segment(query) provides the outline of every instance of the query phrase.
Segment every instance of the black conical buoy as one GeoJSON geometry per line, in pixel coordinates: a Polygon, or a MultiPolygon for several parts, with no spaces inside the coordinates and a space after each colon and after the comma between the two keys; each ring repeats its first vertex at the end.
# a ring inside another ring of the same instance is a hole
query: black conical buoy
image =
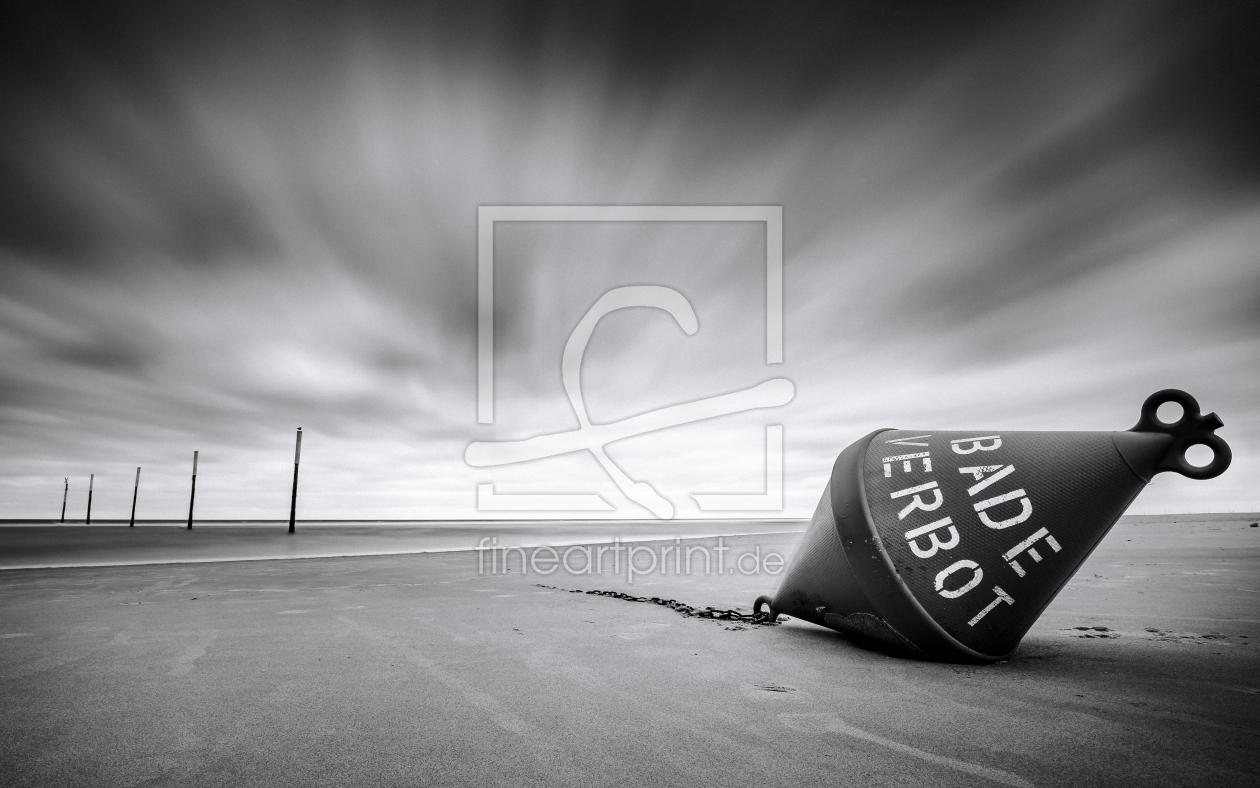
{"type": "Polygon", "coordinates": [[[1007,656],[1156,472],[1174,471],[1195,479],[1210,479],[1226,471],[1232,458],[1228,444],[1213,432],[1223,424],[1216,414],[1201,415],[1197,401],[1187,393],[1169,388],[1146,399],[1138,425],[1125,432],[936,432],[883,429],[871,433],[843,450],[835,463],[829,483],[775,596],[757,599],[757,610],[768,604],[772,615],[784,613],[844,632],[892,643],[925,658],[950,661],[991,662],[1007,656]],[[1188,463],[1184,454],[1193,445],[1207,445],[1215,456],[1202,467],[1188,463]],[[1155,411],[1166,402],[1177,402],[1184,410],[1177,423],[1160,422],[1155,411]]]}

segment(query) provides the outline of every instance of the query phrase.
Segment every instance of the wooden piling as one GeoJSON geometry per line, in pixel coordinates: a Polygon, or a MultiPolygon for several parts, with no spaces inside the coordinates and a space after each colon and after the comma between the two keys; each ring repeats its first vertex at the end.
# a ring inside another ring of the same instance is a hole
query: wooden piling
{"type": "Polygon", "coordinates": [[[294,468],[291,501],[291,508],[288,533],[295,533],[296,496],[297,497],[300,455],[302,436],[302,427],[297,428],[294,468]]]}
{"type": "Polygon", "coordinates": [[[190,531],[193,527],[193,516],[195,496],[195,488],[197,473],[198,456],[200,452],[194,451],[192,476],[191,478],[190,501],[187,528],[190,531]]]}
{"type": "Polygon", "coordinates": [[[135,480],[135,485],[133,489],[133,503],[131,509],[131,516],[130,518],[129,527],[134,527],[136,505],[138,494],[138,483],[139,481],[141,468],[138,465],[135,480]]]}

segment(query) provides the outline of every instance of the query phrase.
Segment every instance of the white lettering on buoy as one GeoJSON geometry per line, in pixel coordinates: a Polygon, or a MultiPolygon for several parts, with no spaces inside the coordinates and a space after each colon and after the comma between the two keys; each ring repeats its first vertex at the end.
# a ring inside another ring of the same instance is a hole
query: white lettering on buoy
{"type": "Polygon", "coordinates": [[[952,520],[949,516],[920,527],[915,528],[905,533],[911,551],[920,558],[929,558],[933,556],[940,550],[948,550],[957,546],[960,541],[960,536],[957,530],[952,524],[952,520]],[[930,543],[928,548],[921,548],[916,544],[917,537],[928,535],[930,543]],[[946,542],[941,542],[936,531],[941,528],[946,528],[951,538],[946,542]]]}
{"type": "Polygon", "coordinates": [[[891,478],[892,472],[892,464],[899,461],[902,463],[902,471],[906,473],[911,473],[911,460],[921,458],[924,472],[931,472],[932,468],[929,452],[920,452],[886,457],[882,460],[885,478],[891,478]]]}
{"type": "Polygon", "coordinates": [[[1014,465],[995,465],[991,466],[979,466],[959,468],[959,472],[965,474],[971,474],[979,483],[968,488],[968,496],[973,496],[1014,472],[1014,465]],[[984,474],[993,474],[986,478],[984,474]]]}
{"type": "Polygon", "coordinates": [[[885,441],[886,444],[890,444],[908,446],[916,446],[927,447],[929,443],[917,442],[932,436],[929,434],[927,435],[909,436],[885,441]]]}
{"type": "Polygon", "coordinates": [[[909,495],[914,496],[911,502],[899,512],[898,519],[903,520],[911,512],[917,509],[925,511],[931,511],[939,508],[943,503],[943,497],[937,483],[933,481],[925,484],[919,485],[890,493],[890,498],[895,499],[909,495]],[[919,494],[929,491],[933,494],[933,502],[929,504],[923,501],[919,494]]]}
{"type": "Polygon", "coordinates": [[[977,586],[983,577],[983,571],[976,562],[968,559],[963,559],[951,565],[936,575],[935,582],[935,589],[942,596],[949,599],[958,598],[977,586]],[[944,585],[945,580],[953,573],[963,569],[971,569],[974,573],[972,577],[966,584],[955,590],[945,590],[944,585]]]}
{"type": "Polygon", "coordinates": [[[1001,437],[997,435],[992,435],[980,437],[963,439],[955,439],[950,441],[952,450],[956,453],[962,455],[975,453],[977,451],[992,451],[1001,447],[1002,443],[1001,437]],[[983,445],[982,441],[992,441],[991,445],[983,445]],[[970,448],[963,449],[963,444],[970,444],[970,448]]]}
{"type": "Polygon", "coordinates": [[[958,471],[965,474],[972,474],[976,480],[980,480],[984,478],[984,474],[996,471],[1002,468],[1002,465],[992,465],[988,466],[960,467],[958,471]]]}
{"type": "Polygon", "coordinates": [[[998,586],[993,586],[996,598],[968,622],[968,626],[973,626],[982,619],[1002,602],[1013,605],[1015,600],[1007,594],[998,586]]]}
{"type": "Polygon", "coordinates": [[[1004,529],[1026,521],[1031,515],[1033,510],[1032,505],[1024,489],[1020,488],[1011,492],[977,502],[973,506],[983,524],[994,529],[1004,529]],[[994,521],[985,510],[1002,503],[1016,499],[1020,498],[1021,512],[1017,515],[1006,520],[994,521]]]}
{"type": "Polygon", "coordinates": [[[1046,528],[1042,528],[1003,554],[1003,558],[1020,577],[1024,577],[1027,573],[1015,558],[1025,552],[1038,564],[1043,559],[1034,546],[1037,541],[1044,538],[1047,545],[1056,553],[1061,550],[1061,546],[1046,528]]]}

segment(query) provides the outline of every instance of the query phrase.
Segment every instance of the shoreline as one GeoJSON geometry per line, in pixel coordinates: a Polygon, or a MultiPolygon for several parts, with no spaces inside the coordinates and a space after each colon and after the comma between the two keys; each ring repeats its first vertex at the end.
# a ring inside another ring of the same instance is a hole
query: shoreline
{"type": "MultiPolygon", "coordinates": [[[[533,526],[548,524],[567,526],[587,524],[600,526],[623,525],[658,525],[662,523],[706,524],[715,523],[742,523],[807,524],[811,517],[759,518],[700,518],[661,520],[653,518],[631,519],[596,518],[478,519],[390,519],[381,520],[329,519],[296,520],[296,525],[303,528],[322,528],[382,526],[387,528],[408,527],[448,527],[455,528],[498,525],[533,526]]],[[[1152,514],[1123,514],[1117,523],[1165,522],[1171,519],[1177,522],[1207,522],[1245,520],[1260,521],[1260,511],[1242,512],[1180,512],[1152,514]]],[[[63,522],[58,519],[20,518],[0,518],[0,528],[57,527],[128,527],[129,519],[97,518],[89,525],[79,518],[63,522]]],[[[288,519],[198,519],[194,521],[196,527],[222,528],[227,527],[264,528],[288,525],[288,519]]],[[[136,527],[164,527],[185,528],[187,519],[136,519],[136,527]]]]}
{"type": "MultiPolygon", "coordinates": [[[[302,555],[175,559],[136,561],[0,566],[0,572],[93,568],[247,562],[270,561],[323,560],[343,558],[380,557],[411,555],[447,554],[463,552],[476,553],[477,547],[450,547],[441,548],[364,552],[348,552],[302,555]]],[[[692,541],[706,539],[793,535],[804,531],[760,531],[716,534],[683,534],[671,537],[648,538],[627,540],[620,542],[626,545],[640,545],[671,541],[677,539],[692,541]]],[[[544,547],[565,547],[611,543],[610,539],[602,541],[589,540],[569,541],[552,541],[544,545],[527,544],[506,546],[506,549],[544,547]]]]}
{"type": "Polygon", "coordinates": [[[264,529],[253,526],[221,526],[210,528],[131,529],[123,526],[0,527],[0,571],[166,565],[457,553],[475,551],[479,543],[492,538],[482,549],[565,547],[584,545],[646,543],[733,537],[771,537],[785,535],[794,539],[807,525],[802,521],[773,522],[748,520],[743,528],[731,527],[737,524],[721,520],[711,529],[696,521],[675,523],[683,528],[666,530],[657,522],[630,524],[621,529],[535,522],[505,522],[496,526],[434,528],[429,526],[399,527],[383,530],[361,525],[299,530],[295,535],[281,529],[264,529]]]}
{"type": "MultiPolygon", "coordinates": [[[[365,520],[302,526],[295,534],[257,524],[222,524],[196,528],[148,526],[138,530],[122,525],[0,525],[0,571],[199,564],[459,553],[475,551],[479,543],[491,538],[483,549],[517,547],[526,549],[619,543],[645,543],[735,537],[797,536],[805,530],[807,520],[573,521],[463,521],[378,527],[365,520]]],[[[1114,525],[1153,533],[1162,526],[1218,529],[1223,527],[1249,529],[1251,514],[1234,513],[1217,515],[1125,515],[1114,525]]]]}

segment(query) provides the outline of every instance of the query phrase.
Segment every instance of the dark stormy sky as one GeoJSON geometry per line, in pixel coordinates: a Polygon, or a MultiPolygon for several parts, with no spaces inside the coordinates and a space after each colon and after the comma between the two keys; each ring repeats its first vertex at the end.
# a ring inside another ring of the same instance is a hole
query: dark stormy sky
{"type": "Polygon", "coordinates": [[[636,310],[607,317],[590,344],[582,383],[593,421],[607,421],[785,376],[797,386],[792,404],[627,439],[608,452],[633,477],[649,480],[687,516],[698,516],[690,492],[756,492],[764,486],[763,426],[785,427],[787,516],[810,513],[838,450],[872,429],[1127,429],[1151,391],[1180,386],[1224,418],[1235,466],[1209,483],[1161,475],[1132,511],[1260,510],[1260,54],[1254,3],[1118,3],[404,3],[6,3],[0,29],[0,517],[57,517],[64,477],[71,477],[70,516],[82,518],[88,474],[96,473],[95,517],[126,517],[135,465],[144,466],[139,517],[179,517],[185,510],[192,450],[200,450],[199,517],[286,517],[294,427],[304,426],[302,518],[477,517],[475,485],[491,481],[499,492],[599,492],[621,516],[640,517],[587,452],[495,469],[467,467],[462,454],[470,440],[518,438],[577,426],[560,384],[560,350],[578,319],[603,291],[624,284],[668,284],[690,298],[702,329],[688,338],[661,313],[636,310]],[[762,231],[755,225],[502,225],[496,237],[496,424],[476,425],[477,206],[502,204],[743,204],[784,206],[785,364],[763,364],[762,231]]]}

